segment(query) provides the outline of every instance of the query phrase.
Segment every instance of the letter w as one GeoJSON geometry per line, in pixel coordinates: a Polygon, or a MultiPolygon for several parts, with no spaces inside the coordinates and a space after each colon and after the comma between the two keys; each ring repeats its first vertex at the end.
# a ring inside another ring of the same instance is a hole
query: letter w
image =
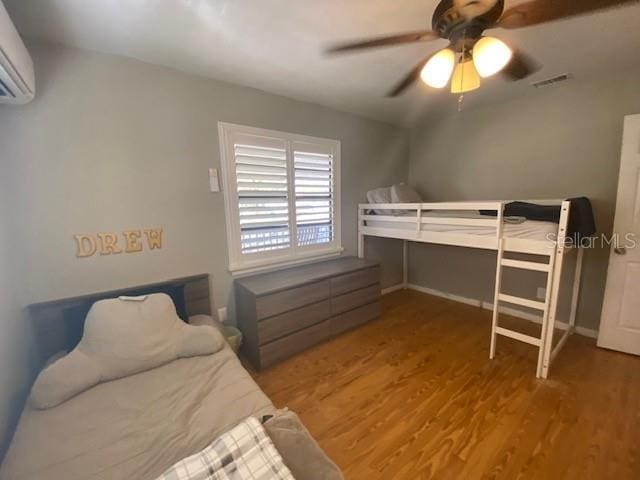
{"type": "Polygon", "coordinates": [[[150,250],[157,249],[162,249],[162,240],[163,228],[158,229],[148,229],[144,230],[147,241],[148,246],[150,250]]]}

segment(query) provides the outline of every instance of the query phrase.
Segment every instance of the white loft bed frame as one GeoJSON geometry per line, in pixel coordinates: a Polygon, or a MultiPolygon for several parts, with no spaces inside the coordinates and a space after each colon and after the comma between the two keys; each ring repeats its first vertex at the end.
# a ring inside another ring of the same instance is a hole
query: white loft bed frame
{"type": "Polygon", "coordinates": [[[557,205],[562,208],[555,242],[509,237],[504,235],[503,211],[507,201],[458,202],[395,204],[360,204],[358,208],[358,257],[364,258],[364,237],[369,236],[403,239],[403,287],[408,288],[408,241],[458,246],[497,251],[496,285],[493,309],[490,358],[494,359],[497,335],[506,336],[538,347],[537,377],[546,379],[550,365],[575,329],[575,323],[584,251],[576,246],[569,246],[566,239],[571,203],[566,200],[525,200],[529,202],[544,205],[557,205]],[[501,288],[503,267],[547,273],[546,297],[544,302],[503,294],[501,288]],[[542,332],[539,338],[500,327],[498,321],[499,306],[500,302],[518,305],[542,311],[542,332]],[[576,250],[577,254],[568,327],[554,349],[553,340],[563,268],[567,250],[576,250]],[[421,230],[424,224],[479,226],[495,228],[495,236],[460,233],[437,232],[421,230]],[[497,216],[488,218],[430,217],[421,215],[426,210],[439,210],[476,211],[480,210],[495,211],[497,216]],[[548,256],[548,263],[504,258],[504,252],[548,256]],[[368,226],[366,221],[378,221],[415,224],[415,229],[406,229],[368,226]],[[369,215],[370,210],[399,210],[416,211],[416,216],[378,215],[369,215]]]}

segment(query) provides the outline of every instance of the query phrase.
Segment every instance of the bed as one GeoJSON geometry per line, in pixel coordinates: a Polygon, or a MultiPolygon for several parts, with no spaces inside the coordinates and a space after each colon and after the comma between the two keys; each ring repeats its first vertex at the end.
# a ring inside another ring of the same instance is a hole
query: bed
{"type": "Polygon", "coordinates": [[[404,240],[403,287],[408,289],[408,241],[491,250],[497,251],[496,278],[489,357],[494,359],[498,336],[503,336],[527,343],[538,348],[537,377],[547,378],[550,365],[574,330],[576,317],[584,250],[580,247],[582,243],[570,241],[570,217],[573,203],[576,214],[579,208],[592,216],[588,199],[458,202],[425,203],[379,202],[372,203],[368,192],[370,203],[358,205],[358,256],[364,258],[365,237],[371,236],[404,240]],[[502,273],[505,268],[547,273],[546,294],[544,302],[505,294],[502,289],[502,273]],[[515,305],[539,312],[542,325],[540,338],[501,327],[499,323],[499,311],[504,304],[515,305]],[[563,336],[554,346],[553,337],[556,324],[560,287],[565,260],[570,252],[576,252],[577,257],[572,289],[571,310],[563,336]],[[556,209],[558,218],[553,221],[535,220],[505,215],[509,207],[517,204],[534,205],[541,209],[556,209]],[[527,260],[519,259],[518,254],[530,255],[527,260]]]}
{"type": "MultiPolygon", "coordinates": [[[[422,221],[420,225],[420,232],[427,232],[472,235],[487,237],[496,237],[496,222],[475,211],[440,210],[442,211],[428,211],[421,214],[422,221]],[[454,224],[446,223],[452,219],[463,220],[471,220],[471,222],[454,224]]],[[[552,242],[558,230],[558,225],[552,222],[531,220],[516,217],[512,219],[505,218],[503,233],[505,237],[535,240],[543,242],[552,242]]],[[[402,214],[394,214],[392,221],[382,219],[383,216],[367,216],[366,226],[372,229],[378,229],[389,230],[398,229],[410,231],[416,231],[417,217],[417,211],[406,211],[402,214]]]]}
{"type": "Polygon", "coordinates": [[[276,409],[242,367],[228,345],[222,351],[212,355],[178,360],[149,371],[98,385],[58,406],[47,410],[36,410],[27,404],[0,474],[1,480],[38,479],[154,479],[175,462],[202,449],[219,435],[250,415],[260,416],[274,413],[276,409]]]}
{"type": "MultiPolygon", "coordinates": [[[[9,450],[0,471],[0,480],[66,479],[71,480],[154,479],[175,463],[202,450],[220,435],[250,416],[260,419],[277,413],[276,408],[249,375],[229,346],[223,341],[224,346],[217,353],[180,359],[140,373],[99,384],[52,408],[41,410],[28,403],[23,412],[9,450]]],[[[196,276],[151,286],[151,291],[160,286],[178,286],[177,292],[186,290],[185,310],[193,322],[200,325],[213,324],[213,320],[208,316],[209,302],[201,302],[202,298],[208,298],[208,276],[196,276]]],[[[64,314],[96,299],[141,292],[139,287],[37,305],[31,310],[39,329],[62,321],[64,314]]],[[[69,334],[63,333],[56,338],[69,339],[69,334]]],[[[285,463],[290,452],[281,452],[285,463]]],[[[45,349],[55,348],[49,343],[45,349]]]]}

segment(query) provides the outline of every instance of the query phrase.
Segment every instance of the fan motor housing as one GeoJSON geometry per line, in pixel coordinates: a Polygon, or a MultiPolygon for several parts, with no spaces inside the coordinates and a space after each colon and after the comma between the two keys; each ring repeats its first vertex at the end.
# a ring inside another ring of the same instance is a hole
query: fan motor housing
{"type": "MultiPolygon", "coordinates": [[[[466,15],[454,4],[454,0],[442,0],[435,9],[432,20],[432,28],[443,38],[448,39],[454,44],[459,43],[463,38],[472,39],[477,39],[482,35],[483,31],[493,25],[498,21],[502,14],[504,9],[504,0],[497,0],[493,6],[486,12],[478,16],[470,17],[466,15]]],[[[471,7],[482,7],[483,0],[468,0],[465,4],[471,7]]]]}

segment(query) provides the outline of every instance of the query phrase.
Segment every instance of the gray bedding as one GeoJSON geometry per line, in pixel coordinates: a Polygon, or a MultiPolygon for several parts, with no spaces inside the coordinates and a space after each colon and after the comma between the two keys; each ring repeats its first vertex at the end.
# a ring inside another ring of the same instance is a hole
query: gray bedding
{"type": "Polygon", "coordinates": [[[75,480],[154,479],[178,461],[203,449],[220,435],[250,415],[258,417],[276,412],[274,406],[251,378],[230,348],[226,344],[223,350],[213,355],[176,360],[153,370],[98,385],[58,406],[47,410],[36,410],[28,405],[24,411],[12,444],[0,472],[0,480],[75,480]]]}

